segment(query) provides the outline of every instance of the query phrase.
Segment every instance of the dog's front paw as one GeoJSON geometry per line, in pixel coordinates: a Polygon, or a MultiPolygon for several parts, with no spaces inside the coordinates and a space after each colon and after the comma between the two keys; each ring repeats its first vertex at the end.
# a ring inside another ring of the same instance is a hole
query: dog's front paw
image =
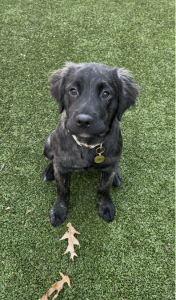
{"type": "Polygon", "coordinates": [[[121,185],[122,177],[119,171],[118,170],[113,179],[112,186],[117,187],[121,185]]]}
{"type": "Polygon", "coordinates": [[[104,219],[106,222],[110,222],[113,221],[115,213],[115,208],[112,202],[110,203],[108,203],[99,205],[99,213],[100,217],[104,219]]]}
{"type": "Polygon", "coordinates": [[[66,218],[67,214],[67,207],[62,204],[56,204],[58,205],[54,205],[50,212],[49,218],[50,216],[50,222],[54,227],[58,226],[64,222],[66,218]]]}

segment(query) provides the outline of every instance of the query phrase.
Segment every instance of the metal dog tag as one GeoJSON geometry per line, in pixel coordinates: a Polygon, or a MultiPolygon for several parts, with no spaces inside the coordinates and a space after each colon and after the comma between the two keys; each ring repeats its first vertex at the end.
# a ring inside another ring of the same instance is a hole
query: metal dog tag
{"type": "Polygon", "coordinates": [[[99,155],[95,157],[94,162],[96,163],[100,163],[104,161],[105,159],[105,157],[100,154],[99,155]]]}
{"type": "Polygon", "coordinates": [[[105,157],[101,155],[105,150],[104,146],[103,148],[101,143],[99,148],[98,146],[97,150],[96,148],[96,153],[99,155],[95,157],[94,160],[95,163],[100,163],[104,161],[105,159],[105,157]]]}

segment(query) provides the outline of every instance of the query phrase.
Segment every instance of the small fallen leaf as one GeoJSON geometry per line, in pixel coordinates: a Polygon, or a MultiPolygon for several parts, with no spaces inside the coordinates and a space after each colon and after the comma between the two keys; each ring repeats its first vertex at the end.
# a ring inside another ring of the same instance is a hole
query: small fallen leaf
{"type": "Polygon", "coordinates": [[[2,264],[5,264],[4,261],[1,261],[2,264]]]}
{"type": "Polygon", "coordinates": [[[8,210],[11,208],[9,207],[5,208],[8,210]]]}
{"type": "Polygon", "coordinates": [[[46,264],[43,264],[40,266],[40,268],[44,268],[42,267],[46,264]]]}
{"type": "Polygon", "coordinates": [[[24,214],[26,215],[32,211],[30,210],[29,210],[24,214]]]}
{"type": "Polygon", "coordinates": [[[38,300],[48,300],[48,298],[53,292],[57,290],[57,292],[56,294],[52,299],[58,298],[57,297],[59,293],[63,287],[64,283],[67,283],[70,288],[71,288],[70,281],[69,277],[64,275],[60,272],[59,272],[62,278],[62,280],[57,282],[52,285],[52,286],[42,298],[38,300]]]}
{"type": "Polygon", "coordinates": [[[168,246],[166,244],[165,248],[168,252],[169,249],[168,246]]]}
{"type": "Polygon", "coordinates": [[[0,170],[1,171],[5,168],[5,164],[3,164],[0,170]]]}
{"type": "Polygon", "coordinates": [[[78,240],[74,237],[75,232],[76,234],[80,234],[81,233],[77,232],[71,224],[72,223],[69,223],[67,224],[68,230],[60,240],[62,240],[68,238],[68,246],[65,252],[63,253],[65,254],[69,252],[71,253],[70,259],[71,258],[73,262],[74,260],[74,256],[78,256],[77,255],[74,250],[74,245],[79,245],[79,249],[81,247],[78,240]]]}

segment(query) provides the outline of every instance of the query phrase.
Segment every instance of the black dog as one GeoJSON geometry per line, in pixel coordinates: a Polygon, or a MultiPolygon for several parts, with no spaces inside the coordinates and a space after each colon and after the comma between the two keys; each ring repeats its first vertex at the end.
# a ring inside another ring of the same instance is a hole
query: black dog
{"type": "Polygon", "coordinates": [[[57,199],[50,213],[50,221],[53,226],[57,226],[65,221],[69,202],[71,171],[99,171],[99,183],[97,199],[99,210],[99,214],[105,221],[109,222],[113,220],[115,213],[115,208],[110,197],[110,191],[111,185],[115,186],[119,186],[121,182],[121,176],[118,170],[120,157],[122,152],[122,138],[119,125],[122,116],[126,109],[135,104],[139,89],[137,85],[126,70],[111,67],[96,63],[82,63],[76,64],[69,62],[64,69],[55,71],[51,76],[49,80],[51,88],[51,94],[59,104],[59,114],[65,110],[57,127],[46,139],[44,147],[44,154],[51,161],[45,169],[43,173],[44,180],[51,180],[55,178],[55,182],[57,191],[57,199]]]}

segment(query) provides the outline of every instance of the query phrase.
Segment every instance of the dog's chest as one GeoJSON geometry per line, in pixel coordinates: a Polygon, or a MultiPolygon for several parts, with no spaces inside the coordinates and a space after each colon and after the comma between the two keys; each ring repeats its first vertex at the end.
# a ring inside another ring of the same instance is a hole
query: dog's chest
{"type": "Polygon", "coordinates": [[[100,163],[96,163],[94,160],[97,155],[96,150],[97,149],[88,149],[82,148],[78,150],[78,149],[74,151],[74,147],[71,152],[71,154],[69,150],[69,156],[67,152],[63,153],[62,158],[60,155],[58,169],[59,169],[64,172],[67,170],[69,172],[75,171],[76,172],[89,172],[99,170],[108,171],[113,169],[116,168],[117,158],[118,157],[109,157],[109,156],[105,154],[105,159],[104,161],[100,163]]]}
{"type": "Polygon", "coordinates": [[[80,147],[79,148],[73,147],[71,152],[70,150],[69,153],[63,153],[62,157],[60,157],[60,162],[63,168],[66,168],[75,171],[79,172],[84,171],[89,171],[89,169],[95,168],[95,164],[94,159],[96,155],[95,150],[93,149],[88,149],[80,147]]]}

